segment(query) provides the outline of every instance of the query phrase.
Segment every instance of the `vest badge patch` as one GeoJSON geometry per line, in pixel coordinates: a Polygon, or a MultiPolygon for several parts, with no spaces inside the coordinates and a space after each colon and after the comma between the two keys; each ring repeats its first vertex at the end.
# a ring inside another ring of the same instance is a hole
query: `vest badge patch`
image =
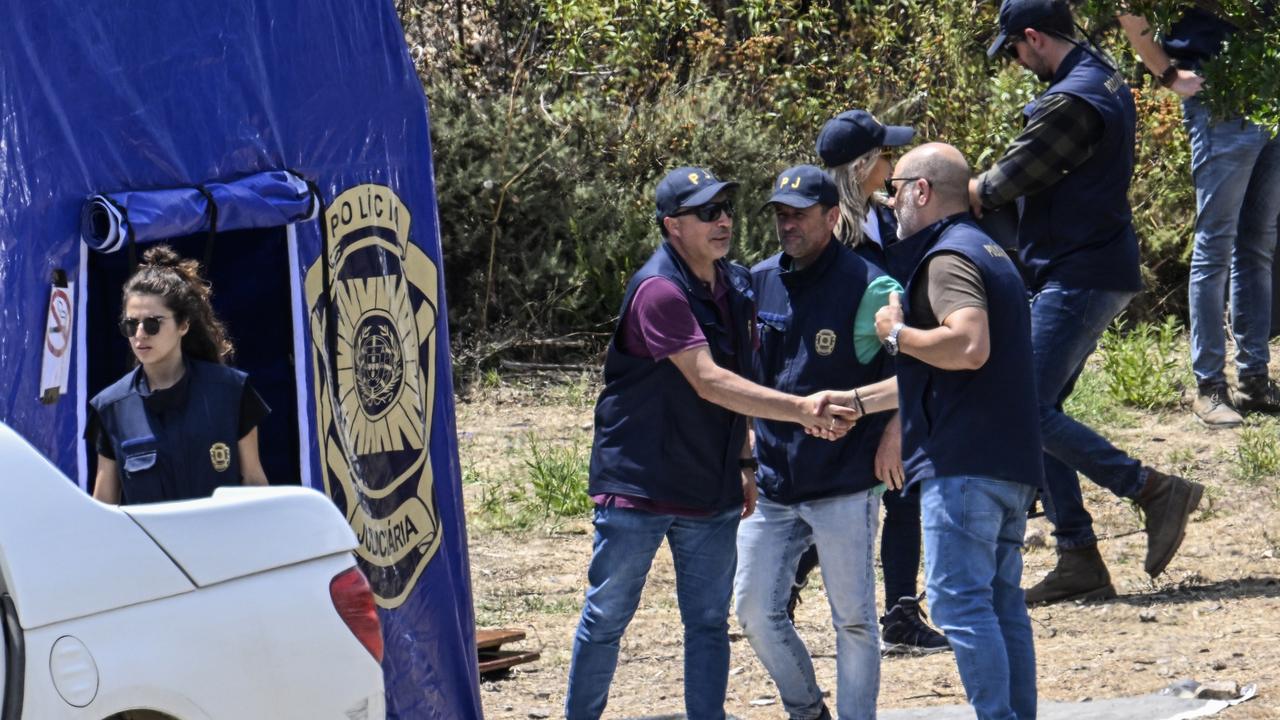
{"type": "Polygon", "coordinates": [[[226,471],[230,467],[231,454],[230,449],[227,444],[220,442],[215,442],[209,449],[211,464],[215,471],[220,472],[226,471]]]}
{"type": "Polygon", "coordinates": [[[411,239],[409,209],[389,186],[366,184],[346,189],[325,208],[322,218],[326,242],[320,258],[307,271],[305,286],[311,333],[318,440],[325,491],[347,518],[358,540],[357,562],[369,580],[378,606],[390,609],[402,605],[440,546],[441,534],[429,453],[436,394],[437,321],[440,299],[438,266],[411,239]]]}
{"type": "Polygon", "coordinates": [[[1007,256],[1006,251],[998,245],[993,243],[983,244],[984,249],[993,257],[1003,258],[1007,256]]]}
{"type": "Polygon", "coordinates": [[[815,351],[821,356],[829,356],[834,352],[837,339],[836,333],[830,329],[822,329],[815,335],[814,344],[815,351]]]}

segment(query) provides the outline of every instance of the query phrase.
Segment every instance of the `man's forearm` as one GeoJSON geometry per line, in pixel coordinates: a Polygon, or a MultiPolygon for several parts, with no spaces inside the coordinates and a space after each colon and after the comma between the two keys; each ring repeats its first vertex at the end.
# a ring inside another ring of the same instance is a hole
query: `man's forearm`
{"type": "Polygon", "coordinates": [[[1131,44],[1149,71],[1158,78],[1163,74],[1170,64],[1171,59],[1163,49],[1156,41],[1148,21],[1144,17],[1131,15],[1120,15],[1118,20],[1131,44]]]}
{"type": "Polygon", "coordinates": [[[836,404],[857,409],[861,407],[867,415],[898,408],[898,391],[897,380],[895,376],[859,388],[833,393],[830,400],[836,404]]]}
{"type": "Polygon", "coordinates": [[[751,417],[790,422],[803,422],[807,416],[802,398],[759,385],[713,363],[710,368],[701,368],[701,381],[694,387],[704,399],[738,413],[751,417]]]}
{"type": "Polygon", "coordinates": [[[816,418],[814,404],[805,399],[756,384],[717,364],[706,345],[676,353],[668,358],[677,368],[701,398],[748,417],[812,424],[816,418]]]}
{"type": "Polygon", "coordinates": [[[929,330],[907,327],[901,330],[898,336],[900,352],[911,356],[934,367],[945,370],[976,370],[986,363],[990,348],[981,344],[980,339],[944,325],[929,330]]]}

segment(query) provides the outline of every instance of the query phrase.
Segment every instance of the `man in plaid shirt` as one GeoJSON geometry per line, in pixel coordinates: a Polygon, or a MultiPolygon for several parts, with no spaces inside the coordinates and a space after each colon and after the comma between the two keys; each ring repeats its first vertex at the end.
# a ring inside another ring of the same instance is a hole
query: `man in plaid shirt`
{"type": "Polygon", "coordinates": [[[1058,566],[1026,593],[1027,604],[1114,597],[1115,590],[1097,547],[1091,516],[1084,507],[1077,471],[1121,497],[1132,499],[1144,510],[1149,543],[1144,568],[1153,578],[1163,571],[1183,541],[1187,520],[1204,493],[1201,485],[1148,468],[1063,411],[1063,404],[1104,330],[1142,288],[1137,243],[1127,196],[1134,164],[1135,108],[1129,88],[1114,67],[1074,37],[1074,21],[1066,0],[1003,0],[999,16],[1000,30],[988,53],[1004,52],[1050,87],[1024,110],[1026,128],[994,166],[970,182],[970,201],[975,213],[1016,201],[1019,209],[1018,253],[1031,296],[1032,343],[1045,467],[1044,502],[1058,546],[1058,566]]]}

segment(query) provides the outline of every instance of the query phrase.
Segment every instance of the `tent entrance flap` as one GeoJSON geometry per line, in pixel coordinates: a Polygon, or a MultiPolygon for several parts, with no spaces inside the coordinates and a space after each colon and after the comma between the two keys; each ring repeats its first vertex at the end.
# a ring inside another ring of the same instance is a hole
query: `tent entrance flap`
{"type": "MultiPolygon", "coordinates": [[[[272,485],[301,483],[297,392],[290,277],[295,270],[290,264],[286,227],[269,228],[218,233],[216,243],[221,249],[203,271],[213,290],[212,302],[216,315],[223,321],[236,348],[234,366],[248,373],[251,384],[272,411],[258,426],[259,451],[265,472],[272,485]]],[[[117,328],[122,309],[122,288],[131,271],[125,253],[88,253],[88,292],[86,312],[87,400],[134,367],[132,350],[117,328]]],[[[200,259],[208,241],[205,234],[166,239],[167,244],[184,257],[200,259]]],[[[88,448],[88,476],[91,486],[96,468],[96,451],[88,448]]]]}
{"type": "Polygon", "coordinates": [[[255,174],[227,182],[210,182],[194,187],[116,192],[94,195],[83,205],[80,222],[82,239],[93,250],[104,253],[114,253],[130,243],[147,243],[204,232],[211,233],[282,226],[314,217],[318,208],[316,194],[306,180],[288,170],[275,170],[255,174]]]}

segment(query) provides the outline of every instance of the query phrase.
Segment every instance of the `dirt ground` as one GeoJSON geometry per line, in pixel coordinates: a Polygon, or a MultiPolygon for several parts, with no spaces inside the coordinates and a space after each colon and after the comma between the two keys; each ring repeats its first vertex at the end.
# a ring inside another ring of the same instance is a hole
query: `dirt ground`
{"type": "MultiPolygon", "coordinates": [[[[1234,463],[1241,430],[1206,431],[1183,410],[1156,414],[1130,413],[1106,434],[1149,464],[1199,480],[1210,488],[1190,526],[1184,545],[1165,573],[1153,584],[1141,569],[1146,540],[1135,512],[1106,491],[1085,481],[1086,496],[1119,597],[1107,602],[1061,604],[1032,610],[1041,698],[1075,701],[1152,693],[1182,678],[1258,683],[1258,697],[1222,713],[1226,719],[1280,718],[1280,502],[1276,477],[1238,481],[1234,463]]],[[[478,626],[520,628],[529,634],[522,646],[540,651],[542,660],[481,683],[483,703],[488,718],[561,717],[573,633],[580,611],[592,541],[588,518],[514,528],[491,517],[494,489],[523,482],[529,441],[588,448],[595,388],[587,377],[555,381],[508,381],[470,389],[458,402],[458,427],[468,509],[473,586],[478,626]]],[[[670,554],[664,547],[656,560],[638,612],[623,640],[620,664],[611,691],[607,718],[682,713],[682,647],[670,554]]],[[[907,708],[964,703],[964,694],[951,653],[927,657],[886,659],[882,664],[880,708],[907,708]]],[[[727,711],[740,718],[784,718],[775,688],[735,623],[731,626],[732,652],[727,711]]],[[[819,580],[806,589],[796,622],[810,648],[822,688],[834,690],[835,655],[829,613],[819,580]]],[[[1024,587],[1036,582],[1054,563],[1050,526],[1043,518],[1029,522],[1024,587]]]]}

